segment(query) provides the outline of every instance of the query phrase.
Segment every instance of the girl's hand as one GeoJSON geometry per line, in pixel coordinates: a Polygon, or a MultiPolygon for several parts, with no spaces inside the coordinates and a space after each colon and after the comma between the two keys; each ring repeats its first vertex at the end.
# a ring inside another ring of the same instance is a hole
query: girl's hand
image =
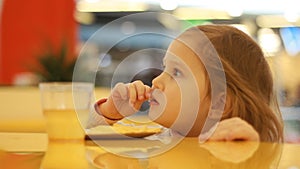
{"type": "Polygon", "coordinates": [[[260,140],[258,132],[248,123],[240,118],[236,117],[232,118],[231,118],[220,121],[216,128],[208,139],[210,141],[240,141],[238,140],[245,141],[258,141],[260,140]]]}
{"type": "Polygon", "coordinates": [[[146,85],[143,84],[143,82],[138,80],[128,84],[120,83],[117,84],[113,89],[107,101],[101,110],[104,115],[113,119],[120,119],[126,116],[129,116],[137,112],[140,108],[143,102],[149,99],[150,97],[150,87],[146,85]]]}

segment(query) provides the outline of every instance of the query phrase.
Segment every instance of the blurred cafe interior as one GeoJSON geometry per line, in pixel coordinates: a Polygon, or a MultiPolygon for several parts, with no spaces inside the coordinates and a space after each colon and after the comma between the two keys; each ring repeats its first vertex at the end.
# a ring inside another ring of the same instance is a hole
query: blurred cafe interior
{"type": "MultiPolygon", "coordinates": [[[[167,34],[173,31],[181,31],[193,25],[206,24],[229,24],[240,28],[256,40],[264,50],[273,72],[280,104],[283,109],[283,114],[285,118],[285,112],[291,112],[291,117],[299,122],[300,112],[297,108],[300,104],[300,75],[299,71],[300,57],[300,13],[294,0],[284,1],[279,0],[273,1],[268,0],[258,1],[235,1],[225,2],[217,0],[210,1],[150,0],[64,0],[39,1],[35,0],[20,1],[12,0],[1,0],[1,25],[0,70],[1,99],[5,104],[0,106],[10,108],[16,98],[9,100],[10,94],[14,93],[20,94],[18,103],[24,102],[20,90],[26,87],[30,89],[41,81],[67,81],[72,79],[72,74],[75,61],[79,56],[88,55],[82,65],[77,66],[83,71],[82,80],[94,80],[96,87],[105,88],[110,88],[112,84],[112,77],[119,64],[135,51],[139,57],[132,57],[125,60],[130,66],[116,75],[119,81],[127,81],[134,70],[159,64],[162,54],[154,50],[147,50],[140,53],[136,51],[148,48],[156,48],[165,49],[168,45],[170,40],[153,34],[128,38],[119,42],[117,32],[132,32],[136,30],[155,31],[163,31],[167,34]],[[106,25],[122,17],[145,12],[157,12],[158,14],[140,18],[136,17],[136,20],[114,24],[107,33],[101,33],[98,38],[96,32],[106,25]],[[99,51],[99,46],[106,46],[111,49],[106,53],[99,51]],[[169,19],[158,13],[171,15],[176,19],[169,19]],[[98,58],[103,58],[100,65],[95,64],[98,58]],[[52,59],[62,57],[63,61],[52,59]]],[[[151,73],[146,70],[143,77],[151,77],[151,73]]],[[[13,118],[18,115],[8,114],[13,118]]],[[[299,124],[295,130],[300,130],[299,124]]],[[[8,116],[3,114],[1,110],[1,116],[8,116]]],[[[152,82],[148,79],[148,84],[152,82]]]]}
{"type": "MultiPolygon", "coordinates": [[[[238,1],[230,0],[226,1],[216,0],[205,1],[201,0],[42,0],[0,0],[0,100],[0,132],[44,132],[45,128],[39,94],[38,83],[44,81],[71,81],[75,66],[82,74],[76,78],[83,81],[92,81],[95,85],[95,98],[107,97],[113,84],[119,81],[128,82],[133,80],[132,74],[138,70],[159,66],[163,54],[157,50],[150,50],[156,48],[165,50],[171,40],[159,34],[169,34],[182,31],[194,25],[207,24],[229,24],[241,29],[255,39],[262,48],[269,63],[273,74],[278,98],[285,124],[285,142],[290,143],[300,143],[300,25],[300,13],[297,0],[266,0],[238,1]],[[148,32],[159,32],[125,38],[118,35],[135,33],[135,31],[148,32]],[[122,20],[122,18],[132,16],[129,20],[122,20]],[[124,68],[119,64],[127,64],[124,68]],[[138,15],[143,13],[148,15],[138,15]]],[[[134,78],[138,78],[151,85],[151,79],[159,73],[150,69],[146,69],[134,78]]]]}

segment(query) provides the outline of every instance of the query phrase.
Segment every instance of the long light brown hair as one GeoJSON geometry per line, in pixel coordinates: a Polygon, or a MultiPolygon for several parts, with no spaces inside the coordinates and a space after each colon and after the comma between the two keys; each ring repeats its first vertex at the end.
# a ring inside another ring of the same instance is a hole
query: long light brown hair
{"type": "MultiPolygon", "coordinates": [[[[245,120],[253,126],[259,134],[261,141],[274,141],[283,142],[283,126],[282,119],[278,104],[274,87],[272,74],[263,52],[259,46],[250,36],[234,27],[226,25],[204,25],[196,27],[205,34],[218,53],[225,73],[227,89],[226,104],[222,118],[223,119],[234,117],[239,117],[245,120]]],[[[210,87],[209,80],[207,80],[207,86],[210,87]]]]}

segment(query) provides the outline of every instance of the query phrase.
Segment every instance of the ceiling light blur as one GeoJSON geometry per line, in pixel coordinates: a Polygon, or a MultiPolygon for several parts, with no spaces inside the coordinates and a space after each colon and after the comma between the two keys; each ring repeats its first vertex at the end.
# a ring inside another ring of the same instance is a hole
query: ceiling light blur
{"type": "Polygon", "coordinates": [[[93,14],[89,12],[82,12],[76,11],[74,15],[75,20],[80,23],[83,24],[90,25],[88,24],[93,24],[95,20],[95,18],[93,14]]]}
{"type": "Polygon", "coordinates": [[[126,35],[133,34],[135,32],[136,28],[136,27],[135,23],[134,23],[130,21],[125,21],[127,22],[123,22],[121,26],[121,32],[125,34],[126,35]]]}
{"type": "Polygon", "coordinates": [[[182,20],[199,20],[204,19],[202,20],[217,19],[231,19],[231,15],[230,17],[227,12],[223,11],[206,9],[193,7],[179,7],[181,8],[177,8],[173,13],[175,16],[182,20]]]}
{"type": "Polygon", "coordinates": [[[243,13],[243,9],[239,8],[233,8],[231,9],[227,9],[228,14],[233,17],[238,17],[242,15],[243,13]]]}
{"type": "Polygon", "coordinates": [[[103,0],[99,1],[93,0],[93,3],[88,2],[85,0],[81,0],[83,1],[79,1],[76,6],[77,10],[81,12],[118,12],[137,11],[145,11],[148,9],[148,5],[146,3],[140,2],[133,2],[122,0],[116,0],[112,1],[108,0],[103,0]]]}
{"type": "Polygon", "coordinates": [[[295,22],[299,19],[299,15],[295,12],[291,11],[288,11],[284,13],[284,16],[288,22],[295,22]]]}
{"type": "Polygon", "coordinates": [[[268,28],[263,28],[259,30],[258,31],[258,42],[262,48],[265,53],[266,53],[266,56],[273,56],[280,50],[281,46],[281,42],[280,38],[272,29],[268,28]]]}
{"type": "Polygon", "coordinates": [[[300,26],[300,20],[294,21],[296,22],[290,22],[282,15],[261,15],[256,18],[256,22],[259,27],[268,28],[274,28],[287,27],[296,26],[300,26]]]}
{"type": "Polygon", "coordinates": [[[231,24],[231,26],[233,26],[247,34],[251,36],[249,30],[247,26],[243,24],[231,24]]]}
{"type": "Polygon", "coordinates": [[[283,7],[284,11],[283,14],[287,21],[292,22],[296,22],[298,20],[299,16],[300,12],[299,14],[299,8],[297,4],[296,6],[298,0],[286,0],[286,1],[283,7]]]}
{"type": "Polygon", "coordinates": [[[241,3],[241,1],[227,0],[227,2],[226,3],[222,3],[218,5],[219,10],[222,10],[227,11],[230,16],[234,17],[238,17],[242,15],[244,11],[244,7],[241,3]]]}
{"type": "Polygon", "coordinates": [[[101,1],[99,0],[83,0],[86,1],[88,3],[95,3],[101,1]]]}
{"type": "Polygon", "coordinates": [[[178,6],[177,0],[161,0],[160,3],[160,7],[164,10],[175,10],[178,6]]]}

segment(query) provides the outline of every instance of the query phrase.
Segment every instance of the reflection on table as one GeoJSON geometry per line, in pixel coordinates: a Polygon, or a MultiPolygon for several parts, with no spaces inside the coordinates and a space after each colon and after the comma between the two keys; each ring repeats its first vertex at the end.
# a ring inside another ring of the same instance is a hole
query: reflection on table
{"type": "Polygon", "coordinates": [[[99,168],[118,169],[129,168],[138,169],[142,168],[153,169],[179,169],[184,168],[188,169],[201,168],[209,169],[212,168],[244,168],[255,169],[260,168],[264,169],[269,168],[278,168],[286,169],[291,168],[295,169],[300,168],[300,162],[297,155],[300,153],[300,144],[294,144],[261,143],[257,142],[213,142],[199,143],[197,138],[185,138],[173,147],[160,151],[165,145],[156,141],[141,139],[118,139],[111,140],[107,139],[103,140],[87,140],[84,142],[70,142],[62,141],[48,142],[46,134],[38,133],[0,133],[0,168],[7,169],[38,169],[42,168],[61,169],[74,169],[78,168],[83,169],[95,169],[99,168]],[[157,151],[158,153],[151,155],[151,151],[157,151]]]}
{"type": "Polygon", "coordinates": [[[189,169],[200,168],[210,169],[229,168],[247,168],[251,169],[256,168],[276,168],[278,165],[280,160],[280,156],[282,152],[282,145],[280,144],[263,143],[253,142],[207,142],[203,144],[199,144],[197,139],[185,139],[176,146],[170,150],[149,158],[143,159],[130,158],[111,153],[100,153],[92,160],[93,164],[99,168],[109,168],[113,169],[128,168],[144,168],[155,169],[160,168],[164,169],[185,168],[189,169]]]}

